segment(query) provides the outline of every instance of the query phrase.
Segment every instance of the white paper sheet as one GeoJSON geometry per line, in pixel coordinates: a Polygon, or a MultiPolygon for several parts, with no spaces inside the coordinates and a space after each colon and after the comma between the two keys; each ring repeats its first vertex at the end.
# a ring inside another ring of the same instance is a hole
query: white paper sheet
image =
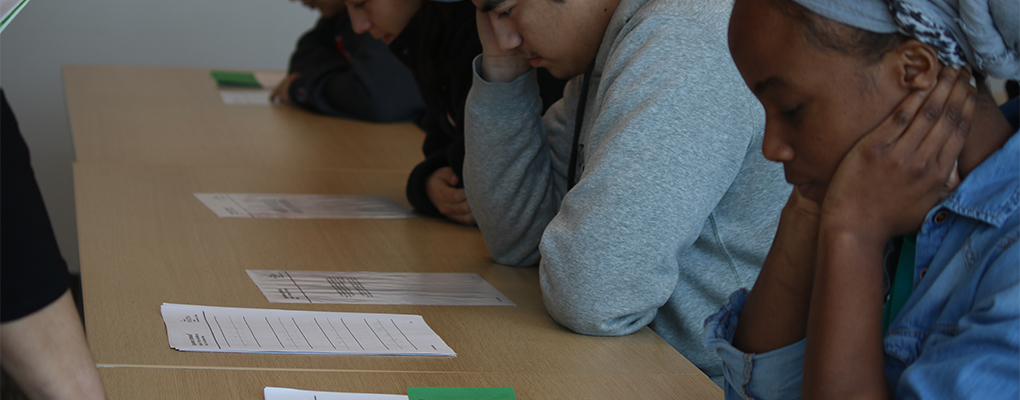
{"type": "Polygon", "coordinates": [[[336,219],[371,218],[393,219],[398,218],[416,218],[414,215],[386,197],[378,196],[343,195],[273,194],[202,193],[194,193],[197,198],[220,217],[255,218],[295,218],[299,219],[316,218],[336,219]]]}
{"type": "Polygon", "coordinates": [[[265,387],[264,392],[265,400],[408,400],[408,395],[375,394],[357,393],[327,392],[311,391],[272,387],[265,387]]]}
{"type": "Polygon", "coordinates": [[[516,305],[476,273],[391,273],[369,272],[323,271],[246,270],[250,277],[271,303],[380,304],[447,305],[511,306],[516,305]]]}
{"type": "Polygon", "coordinates": [[[261,105],[266,106],[270,105],[269,97],[272,91],[268,90],[245,89],[222,89],[218,91],[224,104],[229,105],[261,105]]]}
{"type": "Polygon", "coordinates": [[[211,352],[271,353],[397,355],[457,356],[419,315],[344,313],[238,308],[188,305],[164,303],[160,308],[167,330],[170,347],[182,351],[211,352]]]}

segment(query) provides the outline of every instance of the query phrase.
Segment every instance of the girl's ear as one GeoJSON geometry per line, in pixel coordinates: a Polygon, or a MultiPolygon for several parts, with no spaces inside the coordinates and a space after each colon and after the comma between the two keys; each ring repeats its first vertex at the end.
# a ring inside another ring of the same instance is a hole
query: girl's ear
{"type": "Polygon", "coordinates": [[[894,68],[898,83],[903,89],[912,90],[926,90],[934,86],[941,71],[942,65],[938,58],[937,53],[933,48],[915,39],[908,39],[888,54],[886,61],[894,68]]]}

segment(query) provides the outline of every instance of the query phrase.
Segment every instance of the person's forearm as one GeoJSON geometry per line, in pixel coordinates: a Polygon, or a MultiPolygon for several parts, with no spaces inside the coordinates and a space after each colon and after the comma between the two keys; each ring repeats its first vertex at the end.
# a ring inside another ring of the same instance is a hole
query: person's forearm
{"type": "Polygon", "coordinates": [[[23,318],[0,325],[0,365],[11,375],[28,397],[36,400],[51,399],[83,400],[105,398],[104,390],[85,338],[84,332],[72,297],[69,290],[51,304],[23,318]]]}
{"type": "Polygon", "coordinates": [[[740,316],[733,340],[734,347],[748,353],[761,353],[777,349],[800,341],[806,334],[809,302],[813,285],[817,243],[818,213],[787,206],[783,212],[775,239],[760,274],[740,316]]]}
{"type": "Polygon", "coordinates": [[[819,235],[819,254],[808,320],[802,391],[803,397],[809,399],[817,398],[830,399],[853,398],[885,399],[890,396],[885,376],[881,323],[883,303],[883,257],[885,241],[868,232],[859,233],[828,227],[823,220],[819,235]]]}
{"type": "Polygon", "coordinates": [[[472,210],[492,256],[498,263],[516,266],[531,266],[539,261],[538,245],[546,226],[557,213],[566,188],[565,174],[556,167],[566,164],[556,158],[558,154],[569,154],[569,150],[555,152],[545,138],[552,135],[552,141],[561,141],[568,136],[560,132],[549,133],[541,114],[541,105],[534,77],[511,84],[493,85],[482,81],[476,76],[465,109],[465,155],[463,167],[463,181],[472,210]]]}

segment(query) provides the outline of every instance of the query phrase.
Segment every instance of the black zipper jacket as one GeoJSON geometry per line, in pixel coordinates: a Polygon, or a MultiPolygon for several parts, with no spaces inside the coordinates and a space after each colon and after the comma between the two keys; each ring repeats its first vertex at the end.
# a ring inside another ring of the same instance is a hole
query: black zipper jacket
{"type": "MultiPolygon", "coordinates": [[[[410,175],[407,186],[407,199],[417,211],[430,216],[443,217],[428,197],[426,183],[431,174],[441,168],[448,166],[461,178],[465,151],[463,130],[466,99],[472,84],[472,61],[482,50],[475,21],[476,9],[470,1],[447,3],[424,1],[422,6],[402,32],[390,45],[390,49],[412,72],[427,110],[419,125],[426,134],[423,149],[425,160],[415,167],[410,175]]],[[[561,97],[566,81],[554,78],[544,70],[540,70],[538,76],[544,110],[561,97]]]]}

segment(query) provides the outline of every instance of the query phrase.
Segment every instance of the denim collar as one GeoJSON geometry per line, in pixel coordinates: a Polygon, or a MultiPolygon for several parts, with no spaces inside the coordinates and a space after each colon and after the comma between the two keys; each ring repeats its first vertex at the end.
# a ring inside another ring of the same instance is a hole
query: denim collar
{"type": "MultiPolygon", "coordinates": [[[[952,194],[942,202],[942,207],[960,215],[972,218],[1000,228],[1009,215],[1013,214],[1020,205],[1020,134],[1015,133],[1002,148],[995,152],[975,168],[952,194]]],[[[1016,112],[1005,111],[1011,123],[1015,128],[1018,122],[1016,112]]],[[[1018,104],[1015,99],[1003,105],[1003,109],[1015,108],[1018,104]]]]}

